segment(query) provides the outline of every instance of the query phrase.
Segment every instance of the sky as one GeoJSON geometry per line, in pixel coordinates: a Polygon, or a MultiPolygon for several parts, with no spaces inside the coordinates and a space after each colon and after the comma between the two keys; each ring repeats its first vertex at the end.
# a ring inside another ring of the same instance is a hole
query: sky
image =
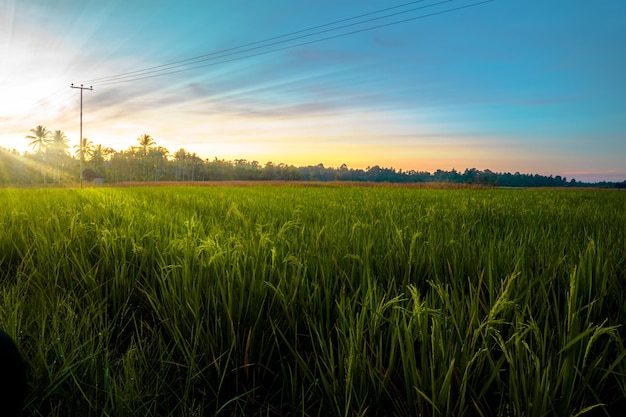
{"type": "Polygon", "coordinates": [[[472,168],[560,176],[581,181],[626,181],[626,0],[537,0],[396,0],[263,0],[0,0],[0,147],[32,152],[25,137],[38,125],[65,132],[72,146],[80,143],[80,91],[69,86],[93,86],[93,90],[83,90],[83,135],[92,142],[123,151],[138,144],[137,138],[145,133],[172,153],[182,148],[203,158],[281,163],[298,166],[323,164],[328,167],[366,168],[375,165],[405,170],[431,171],[472,168]]]}

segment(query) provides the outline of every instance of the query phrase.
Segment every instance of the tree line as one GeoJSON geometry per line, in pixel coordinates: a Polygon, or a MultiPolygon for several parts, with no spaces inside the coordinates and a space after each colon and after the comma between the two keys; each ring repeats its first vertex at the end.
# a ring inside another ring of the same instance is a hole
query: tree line
{"type": "Polygon", "coordinates": [[[72,184],[78,181],[82,164],[84,180],[110,183],[125,182],[193,181],[245,180],[250,181],[334,181],[416,183],[440,182],[462,184],[475,184],[489,186],[522,187],[605,186],[625,186],[626,183],[582,183],[559,176],[545,176],[537,174],[511,173],[502,173],[472,168],[461,172],[454,169],[450,171],[438,170],[434,172],[397,169],[375,166],[359,169],[349,168],[345,163],[339,167],[326,167],[322,164],[298,167],[282,163],[248,161],[244,159],[227,160],[215,158],[211,160],[202,158],[182,148],[172,153],[164,147],[158,145],[148,133],[137,138],[137,144],[121,151],[93,143],[84,137],[80,144],[70,148],[66,135],[58,130],[53,132],[40,125],[33,129],[25,137],[33,151],[22,153],[0,148],[0,184],[72,184]]]}

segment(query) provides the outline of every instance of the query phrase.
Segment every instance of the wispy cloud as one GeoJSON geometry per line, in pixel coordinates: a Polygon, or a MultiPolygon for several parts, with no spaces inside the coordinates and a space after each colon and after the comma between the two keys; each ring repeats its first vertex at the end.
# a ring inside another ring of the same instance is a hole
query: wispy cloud
{"type": "MultiPolygon", "coordinates": [[[[229,62],[222,62],[180,73],[112,85],[94,80],[94,91],[84,92],[84,134],[95,142],[125,150],[141,133],[150,133],[159,144],[175,150],[182,147],[207,156],[265,158],[290,163],[348,163],[352,166],[378,164],[406,168],[479,168],[546,173],[620,173],[625,154],[624,95],[626,60],[622,46],[626,33],[619,19],[626,7],[615,2],[588,9],[571,7],[564,16],[559,7],[547,4],[540,15],[521,3],[496,2],[484,7],[366,33],[229,62]],[[590,30],[580,31],[582,21],[590,30]]],[[[13,147],[37,124],[65,131],[72,142],[78,140],[79,95],[69,84],[141,69],[244,44],[331,20],[368,11],[361,1],[336,2],[330,10],[304,2],[246,3],[244,14],[236,2],[228,7],[202,1],[46,0],[6,0],[0,19],[0,145],[13,147]]]]}
{"type": "Polygon", "coordinates": [[[539,106],[556,105],[566,103],[570,103],[579,102],[581,98],[569,97],[550,97],[546,98],[539,98],[527,100],[518,103],[524,106],[539,106]]]}

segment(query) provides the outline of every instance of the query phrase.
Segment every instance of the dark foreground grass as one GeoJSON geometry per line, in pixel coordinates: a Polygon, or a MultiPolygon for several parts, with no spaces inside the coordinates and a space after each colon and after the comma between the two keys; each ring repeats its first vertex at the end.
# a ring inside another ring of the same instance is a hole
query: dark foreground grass
{"type": "Polygon", "coordinates": [[[535,416],[618,415],[626,409],[626,296],[626,193],[571,190],[422,190],[395,188],[248,186],[244,187],[0,190],[0,325],[15,337],[29,367],[30,389],[25,414],[35,416],[362,416],[535,416]]]}

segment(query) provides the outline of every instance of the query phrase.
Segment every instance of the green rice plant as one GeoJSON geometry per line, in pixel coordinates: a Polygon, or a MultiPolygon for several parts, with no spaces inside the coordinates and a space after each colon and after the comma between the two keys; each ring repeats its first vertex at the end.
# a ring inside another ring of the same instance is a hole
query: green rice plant
{"type": "Polygon", "coordinates": [[[0,231],[0,325],[15,337],[28,363],[31,389],[25,413],[36,416],[226,415],[373,416],[401,415],[454,416],[616,415],[626,406],[626,356],[624,345],[626,246],[626,194],[601,190],[406,189],[394,187],[263,186],[58,189],[0,189],[0,231]]]}

